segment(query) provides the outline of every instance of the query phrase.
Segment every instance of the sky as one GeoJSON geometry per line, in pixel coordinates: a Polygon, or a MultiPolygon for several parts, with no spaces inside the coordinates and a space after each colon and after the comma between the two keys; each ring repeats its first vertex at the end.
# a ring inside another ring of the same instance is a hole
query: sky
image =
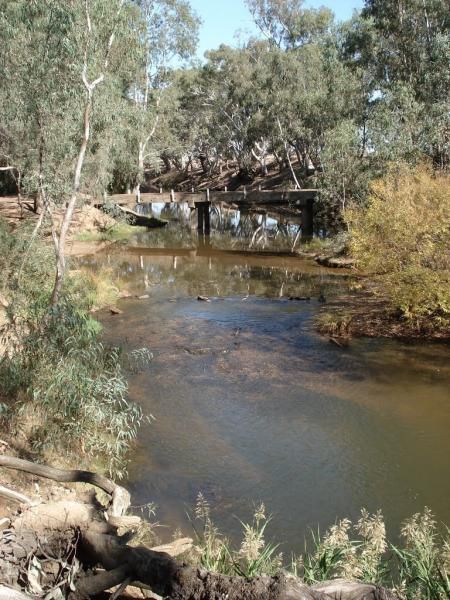
{"type": "MultiPolygon", "coordinates": [[[[202,57],[206,50],[218,47],[222,43],[234,46],[238,44],[235,34],[240,29],[242,39],[246,39],[257,31],[250,14],[243,0],[190,0],[190,4],[203,21],[200,32],[200,39],[198,51],[198,56],[202,57]]],[[[316,8],[320,6],[325,6],[331,8],[338,19],[343,20],[351,17],[353,10],[362,8],[363,0],[307,0],[304,6],[308,8],[316,8]]]]}

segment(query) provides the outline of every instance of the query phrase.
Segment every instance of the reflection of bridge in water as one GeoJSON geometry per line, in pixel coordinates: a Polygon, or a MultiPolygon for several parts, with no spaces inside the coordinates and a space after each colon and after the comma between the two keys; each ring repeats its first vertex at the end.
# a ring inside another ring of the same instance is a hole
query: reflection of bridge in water
{"type": "Polygon", "coordinates": [[[302,239],[312,237],[314,228],[313,213],[313,206],[318,190],[310,189],[292,191],[221,191],[207,190],[203,192],[177,192],[159,193],[127,194],[112,195],[101,202],[97,202],[96,206],[116,205],[129,207],[133,206],[158,204],[171,205],[182,204],[188,207],[191,212],[195,211],[197,216],[197,228],[200,234],[209,235],[211,227],[211,212],[214,208],[219,207],[257,212],[262,211],[269,215],[275,211],[279,214],[288,213],[290,220],[296,220],[301,228],[302,239]]]}
{"type": "Polygon", "coordinates": [[[298,261],[298,257],[289,252],[271,251],[262,252],[256,251],[216,248],[207,241],[194,248],[180,248],[176,247],[158,248],[152,248],[137,246],[127,246],[127,254],[142,257],[155,257],[186,258],[193,259],[198,258],[219,259],[221,263],[225,264],[240,265],[246,265],[250,262],[255,266],[269,266],[273,264],[275,258],[281,259],[285,264],[291,260],[293,264],[298,261]]]}

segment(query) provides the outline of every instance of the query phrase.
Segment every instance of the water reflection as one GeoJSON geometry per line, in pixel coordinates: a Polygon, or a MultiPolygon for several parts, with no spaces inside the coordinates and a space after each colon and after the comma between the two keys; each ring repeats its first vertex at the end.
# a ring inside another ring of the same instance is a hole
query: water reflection
{"type": "MultiPolygon", "coordinates": [[[[295,210],[287,208],[245,209],[239,209],[220,204],[213,204],[211,208],[210,216],[213,235],[219,245],[226,243],[233,239],[235,247],[254,249],[278,248],[293,251],[299,242],[301,233],[301,218],[295,210]]],[[[178,235],[195,240],[195,231],[197,227],[197,219],[195,210],[189,207],[187,203],[154,203],[137,205],[137,210],[142,214],[168,220],[172,225],[177,224],[170,229],[177,231],[178,235]]]]}
{"type": "Polygon", "coordinates": [[[129,483],[135,503],[158,502],[160,520],[188,531],[185,509],[192,506],[199,490],[211,501],[218,524],[232,536],[240,529],[235,515],[242,519],[250,517],[254,502],[263,501],[274,515],[271,535],[285,542],[284,551],[300,549],[308,527],[326,527],[338,517],[356,517],[360,508],[383,509],[390,527],[397,532],[401,520],[428,505],[441,521],[450,522],[450,437],[450,362],[449,346],[426,344],[417,346],[377,340],[356,340],[346,349],[340,349],[315,333],[314,324],[320,296],[331,297],[346,287],[348,279],[342,272],[324,269],[310,261],[293,256],[237,250],[232,237],[213,236],[210,244],[195,244],[196,234],[182,225],[163,231],[137,236],[129,246],[84,260],[93,269],[109,267],[133,297],[120,303],[123,315],[103,315],[106,339],[132,348],[147,345],[156,355],[148,370],[131,378],[130,395],[156,417],[156,422],[143,429],[131,465],[129,483]],[[210,302],[197,301],[199,295],[210,297],[210,302]]]}

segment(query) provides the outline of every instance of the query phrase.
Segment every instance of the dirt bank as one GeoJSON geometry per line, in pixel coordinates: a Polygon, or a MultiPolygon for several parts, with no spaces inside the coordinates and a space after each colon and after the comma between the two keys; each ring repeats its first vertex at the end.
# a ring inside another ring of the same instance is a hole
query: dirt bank
{"type": "Polygon", "coordinates": [[[377,291],[372,283],[365,281],[365,288],[339,297],[323,306],[318,321],[318,328],[321,333],[345,340],[353,337],[390,338],[406,340],[430,340],[445,341],[450,340],[450,326],[437,328],[433,324],[431,320],[424,318],[420,321],[407,320],[391,307],[386,299],[377,291]]]}
{"type": "MultiPolygon", "coordinates": [[[[69,233],[69,237],[67,245],[67,255],[74,256],[79,256],[85,254],[92,254],[104,248],[110,243],[106,240],[98,241],[79,241],[75,238],[81,234],[105,234],[116,226],[117,222],[112,218],[96,208],[86,205],[75,210],[69,233]]],[[[33,211],[33,202],[24,199],[20,205],[17,197],[0,197],[0,218],[10,224],[13,229],[25,223],[35,223],[39,217],[33,211]]],[[[57,210],[54,214],[55,221],[57,228],[60,223],[63,215],[62,210],[57,210]]],[[[50,231],[48,223],[43,223],[43,231],[50,241],[50,231]]]]}

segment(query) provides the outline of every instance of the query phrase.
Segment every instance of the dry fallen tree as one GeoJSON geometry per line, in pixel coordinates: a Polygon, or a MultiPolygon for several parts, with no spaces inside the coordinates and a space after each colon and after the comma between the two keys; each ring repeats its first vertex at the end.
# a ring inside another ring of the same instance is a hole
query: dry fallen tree
{"type": "Polygon", "coordinates": [[[56,469],[0,454],[0,466],[25,472],[61,482],[83,482],[92,484],[111,495],[112,501],[104,516],[92,505],[66,501],[35,505],[28,501],[29,507],[13,520],[11,528],[4,530],[0,542],[0,599],[20,600],[45,597],[51,584],[44,590],[41,582],[52,579],[53,590],[61,590],[65,595],[49,595],[50,598],[63,597],[76,600],[94,597],[102,592],[119,586],[119,592],[111,593],[111,598],[118,598],[128,585],[133,584],[151,589],[156,594],[174,600],[326,600],[331,598],[342,600],[392,600],[396,598],[389,590],[370,584],[337,580],[309,587],[294,577],[285,574],[248,578],[213,573],[179,562],[173,557],[192,545],[192,540],[181,540],[170,545],[153,549],[127,546],[124,537],[118,535],[117,528],[133,528],[140,522],[140,518],[124,516],[130,502],[129,492],[105,477],[85,471],[56,469]],[[42,570],[40,562],[57,564],[47,573],[42,570]],[[41,571],[39,581],[35,573],[39,567],[41,571]]]}

